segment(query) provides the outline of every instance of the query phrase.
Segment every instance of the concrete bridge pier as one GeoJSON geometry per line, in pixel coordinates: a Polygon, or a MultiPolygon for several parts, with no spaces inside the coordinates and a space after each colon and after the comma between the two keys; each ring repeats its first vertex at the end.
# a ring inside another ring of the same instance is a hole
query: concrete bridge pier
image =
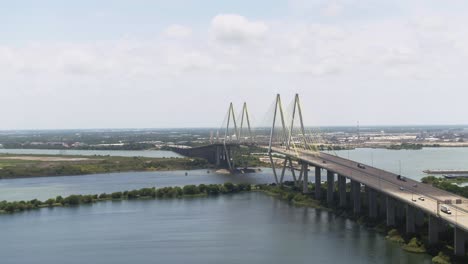
{"type": "Polygon", "coordinates": [[[331,205],[333,203],[334,189],[334,172],[329,170],[327,170],[327,204],[331,205]]]}
{"type": "Polygon", "coordinates": [[[417,227],[420,227],[424,225],[424,213],[423,211],[419,209],[415,209],[415,223],[417,227]]]}
{"type": "Polygon", "coordinates": [[[386,218],[387,226],[395,226],[395,201],[392,197],[388,196],[387,195],[385,199],[386,201],[386,218]]]}
{"type": "Polygon", "coordinates": [[[321,168],[316,166],[315,169],[315,198],[318,200],[322,199],[321,198],[321,168]]]}
{"type": "Polygon", "coordinates": [[[429,245],[433,245],[438,243],[439,241],[439,233],[441,230],[441,222],[439,218],[435,216],[431,215],[429,215],[428,228],[428,239],[429,245]]]}
{"type": "Polygon", "coordinates": [[[456,226],[455,225],[454,232],[454,252],[456,256],[465,256],[466,252],[465,246],[466,238],[467,237],[465,231],[456,226]]]}
{"type": "Polygon", "coordinates": [[[309,192],[308,189],[308,164],[304,162],[303,164],[302,162],[303,179],[303,193],[305,194],[309,192]]]}
{"type": "Polygon", "coordinates": [[[406,212],[406,232],[409,233],[415,233],[415,208],[410,205],[406,204],[405,206],[406,212]]]}
{"type": "Polygon", "coordinates": [[[379,193],[378,195],[378,199],[379,205],[378,204],[379,211],[379,215],[380,217],[384,217],[386,214],[386,197],[383,193],[379,193]]]}
{"type": "Polygon", "coordinates": [[[233,157],[233,153],[232,155],[233,152],[231,147],[228,147],[227,159],[228,159],[231,165],[231,170],[234,170],[236,165],[235,166],[235,161],[233,157]]]}
{"type": "Polygon", "coordinates": [[[339,197],[339,206],[342,207],[346,207],[346,177],[341,175],[338,175],[338,179],[339,197]]]}
{"type": "Polygon", "coordinates": [[[405,208],[400,201],[395,200],[395,210],[396,220],[399,222],[401,222],[403,219],[405,215],[405,208]]]}
{"type": "Polygon", "coordinates": [[[361,190],[361,185],[359,182],[352,180],[351,181],[352,188],[353,206],[353,211],[355,214],[359,214],[361,210],[361,201],[360,196],[361,190]]]}
{"type": "Polygon", "coordinates": [[[222,152],[222,147],[220,146],[216,146],[216,152],[215,156],[216,154],[215,163],[216,167],[219,167],[221,165],[221,161],[222,157],[221,158],[222,152]]]}
{"type": "Polygon", "coordinates": [[[367,187],[366,188],[366,189],[368,201],[369,217],[375,219],[377,216],[377,194],[375,190],[371,188],[367,187]]]}

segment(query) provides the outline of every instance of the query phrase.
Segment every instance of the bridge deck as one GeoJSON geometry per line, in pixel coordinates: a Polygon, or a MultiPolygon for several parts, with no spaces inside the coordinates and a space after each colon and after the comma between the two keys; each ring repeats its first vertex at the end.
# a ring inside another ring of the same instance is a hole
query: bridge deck
{"type": "MultiPolygon", "coordinates": [[[[298,159],[314,166],[329,170],[351,179],[359,182],[371,188],[379,191],[383,193],[432,215],[436,216],[468,232],[468,204],[453,204],[449,206],[452,211],[451,215],[438,211],[438,203],[442,203],[447,200],[454,202],[457,200],[466,200],[465,198],[446,191],[406,178],[406,181],[398,180],[396,174],[376,168],[371,166],[365,165],[365,169],[359,168],[357,162],[325,153],[300,150],[287,150],[282,148],[272,147],[272,151],[298,159]],[[424,201],[419,200],[418,197],[425,197],[424,201]],[[413,187],[416,183],[417,187],[413,187]],[[399,189],[403,186],[403,190],[399,189]]],[[[255,145],[261,148],[268,149],[268,147],[256,144],[230,143],[226,145],[255,145]]],[[[194,148],[194,149],[207,147],[207,146],[194,148]]],[[[211,146],[220,144],[212,144],[211,146]]]]}
{"type": "Polygon", "coordinates": [[[271,148],[275,152],[297,158],[312,165],[326,169],[347,177],[379,191],[424,211],[429,214],[440,217],[444,220],[461,228],[468,232],[468,204],[449,205],[452,211],[451,215],[438,211],[438,202],[442,202],[446,200],[454,201],[458,199],[465,200],[463,197],[441,190],[430,185],[424,184],[418,182],[407,178],[406,182],[397,179],[397,175],[393,173],[365,165],[365,169],[359,168],[357,162],[320,152],[300,151],[294,151],[277,148],[271,148]],[[423,201],[417,199],[422,196],[426,199],[423,201]],[[418,187],[413,187],[416,183],[418,187]],[[401,186],[405,190],[400,190],[401,186]]]}

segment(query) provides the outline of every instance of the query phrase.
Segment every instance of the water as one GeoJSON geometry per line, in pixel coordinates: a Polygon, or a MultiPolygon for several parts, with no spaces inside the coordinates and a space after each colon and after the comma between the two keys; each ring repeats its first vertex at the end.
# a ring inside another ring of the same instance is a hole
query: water
{"type": "MultiPolygon", "coordinates": [[[[112,173],[76,176],[12,179],[0,180],[0,200],[28,200],[36,198],[42,200],[59,195],[65,196],[72,194],[96,194],[104,192],[110,192],[135,189],[153,186],[159,187],[168,186],[180,186],[190,184],[198,184],[223,183],[228,181],[236,183],[240,182],[257,183],[270,183],[274,181],[271,170],[263,168],[262,172],[240,175],[222,175],[211,172],[207,174],[207,170],[199,170],[189,171],[186,177],[185,171],[112,173]]],[[[409,178],[419,180],[426,175],[421,171],[428,169],[468,169],[468,148],[425,148],[421,150],[400,150],[370,149],[362,149],[335,151],[338,155],[364,163],[399,174],[399,164],[401,160],[401,174],[409,178]]],[[[149,153],[160,153],[160,151],[122,151],[130,156],[139,155],[157,155],[149,153]]],[[[86,156],[96,151],[86,151],[86,156]]],[[[286,180],[292,179],[288,172],[286,180]]],[[[56,150],[37,150],[47,152],[56,150]]]]}
{"type": "Polygon", "coordinates": [[[62,208],[44,209],[9,215],[0,216],[2,231],[0,242],[1,263],[13,264],[96,263],[204,263],[353,263],[431,263],[430,256],[405,253],[398,245],[388,242],[380,235],[348,220],[336,217],[331,213],[308,208],[298,208],[260,193],[245,193],[207,198],[106,202],[72,208],[62,208]]]}
{"type": "MultiPolygon", "coordinates": [[[[420,150],[392,150],[382,149],[360,148],[352,150],[345,150],[333,152],[344,158],[349,158],[379,168],[403,175],[411,179],[419,180],[426,175],[422,171],[428,169],[449,169],[468,170],[468,148],[455,148],[442,147],[438,148],[424,148],[420,150]]],[[[106,155],[131,157],[135,156],[159,158],[164,157],[183,157],[172,151],[151,150],[133,151],[95,150],[68,150],[38,149],[0,149],[0,153],[19,154],[67,155],[106,155]]]]}
{"type": "MultiPolygon", "coordinates": [[[[109,202],[73,208],[54,208],[0,216],[2,235],[0,242],[1,263],[134,263],[138,262],[207,263],[307,263],[431,263],[429,256],[405,253],[399,246],[386,241],[383,236],[359,226],[348,220],[336,217],[331,213],[305,208],[297,208],[259,193],[247,193],[213,198],[109,202]],[[28,248],[28,254],[24,254],[24,248],[28,248]]],[[[180,186],[189,184],[234,182],[265,183],[274,182],[270,168],[259,173],[240,175],[225,175],[199,170],[186,171],[113,173],[67,177],[50,177],[0,180],[0,200],[27,200],[37,198],[43,200],[57,195],[82,194],[94,194],[147,187],[180,186]]],[[[358,149],[349,151],[349,157],[366,164],[372,164],[373,157],[374,166],[395,172],[399,170],[397,161],[401,160],[402,174],[415,179],[422,178],[424,169],[466,169],[464,160],[468,157],[468,149],[456,148],[432,148],[420,150],[406,150],[358,149]]],[[[339,151],[339,155],[347,158],[348,151],[339,151]]],[[[128,151],[128,156],[135,156],[134,151],[128,151]]]]}
{"type": "Polygon", "coordinates": [[[361,148],[350,150],[335,151],[335,153],[344,158],[348,158],[366,164],[382,169],[414,179],[419,181],[423,176],[428,176],[422,172],[427,169],[445,169],[468,170],[468,148],[455,148],[441,147],[439,148],[424,148],[420,150],[397,150],[379,149],[361,148]],[[400,171],[400,163],[401,165],[401,174],[400,171]]]}
{"type": "Polygon", "coordinates": [[[96,155],[101,156],[115,156],[132,157],[136,156],[145,157],[156,158],[160,158],[183,157],[176,153],[171,151],[157,150],[69,150],[47,149],[0,149],[0,153],[9,154],[21,154],[44,155],[70,155],[83,156],[81,155],[90,156],[96,155]]]}
{"type": "MultiPolygon", "coordinates": [[[[181,186],[191,184],[218,184],[228,182],[239,183],[243,182],[255,184],[260,183],[270,183],[274,182],[271,169],[265,168],[260,172],[254,173],[233,175],[215,174],[213,170],[169,171],[108,173],[77,176],[44,177],[32,178],[8,179],[0,180],[0,201],[5,200],[11,201],[36,199],[45,200],[58,195],[67,196],[71,194],[97,194],[136,189],[147,187],[181,186]],[[185,176],[186,171],[188,175],[185,176]]],[[[292,180],[292,178],[288,173],[284,180],[292,180]]]]}

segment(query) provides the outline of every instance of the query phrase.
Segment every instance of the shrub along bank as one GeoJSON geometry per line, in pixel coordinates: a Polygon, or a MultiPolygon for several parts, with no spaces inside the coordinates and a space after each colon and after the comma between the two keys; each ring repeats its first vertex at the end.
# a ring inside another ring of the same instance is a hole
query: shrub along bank
{"type": "Polygon", "coordinates": [[[252,186],[249,184],[240,184],[226,183],[224,184],[213,184],[187,185],[182,187],[144,188],[136,190],[125,191],[121,192],[105,193],[90,195],[72,195],[65,197],[59,196],[42,201],[35,199],[28,201],[0,201],[0,213],[12,213],[47,207],[66,206],[76,206],[82,204],[90,204],[95,202],[111,200],[155,199],[170,198],[177,198],[225,194],[252,190],[252,186]]]}

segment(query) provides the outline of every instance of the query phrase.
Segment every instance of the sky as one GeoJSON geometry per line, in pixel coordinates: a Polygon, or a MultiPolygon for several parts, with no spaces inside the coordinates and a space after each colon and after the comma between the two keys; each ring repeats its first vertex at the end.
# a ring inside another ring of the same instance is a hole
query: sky
{"type": "Polygon", "coordinates": [[[384,125],[468,124],[468,26],[468,0],[292,0],[276,1],[152,0],[90,0],[72,1],[50,0],[2,1],[0,12],[0,130],[19,129],[134,128],[199,127],[220,127],[231,102],[239,113],[245,100],[254,119],[260,124],[266,118],[277,93],[281,94],[284,105],[288,105],[297,92],[300,96],[306,125],[315,126],[355,125],[358,120],[361,126],[384,125]]]}

